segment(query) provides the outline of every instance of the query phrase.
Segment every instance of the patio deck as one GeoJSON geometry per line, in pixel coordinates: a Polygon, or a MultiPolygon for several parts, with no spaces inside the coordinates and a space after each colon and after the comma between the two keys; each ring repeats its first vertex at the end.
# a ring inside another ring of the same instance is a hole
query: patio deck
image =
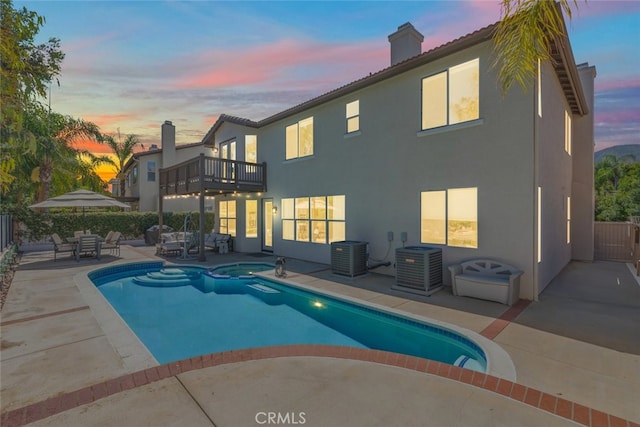
{"type": "MultiPolygon", "coordinates": [[[[572,263],[542,294],[539,302],[520,305],[514,309],[496,303],[452,296],[449,288],[427,298],[390,290],[393,278],[372,273],[352,279],[332,274],[328,266],[287,259],[290,280],[460,326],[489,337],[507,351],[516,366],[517,380],[513,382],[414,358],[365,350],[355,351],[319,346],[296,346],[210,355],[159,366],[101,299],[85,285],[87,271],[109,265],[155,259],[155,248],[124,243],[120,257],[105,255],[102,259],[58,260],[54,265],[51,250],[25,252],[0,317],[2,329],[1,380],[2,426],[20,425],[33,421],[35,425],[212,425],[221,426],[258,425],[271,415],[306,425],[435,425],[532,425],[640,425],[640,285],[624,263],[572,263]]],[[[223,255],[207,252],[207,265],[251,260],[274,261],[270,256],[231,253],[223,255]]],[[[168,263],[204,264],[167,257],[168,263]]]]}

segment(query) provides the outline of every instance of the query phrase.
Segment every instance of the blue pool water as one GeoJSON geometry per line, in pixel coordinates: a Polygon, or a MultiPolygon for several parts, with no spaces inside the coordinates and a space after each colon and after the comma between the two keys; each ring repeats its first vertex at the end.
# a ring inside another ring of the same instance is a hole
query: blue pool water
{"type": "Polygon", "coordinates": [[[304,290],[266,279],[253,276],[249,273],[271,269],[273,265],[252,263],[222,266],[211,271],[197,267],[182,267],[165,268],[160,261],[104,268],[91,273],[89,277],[100,291],[159,362],[164,363],[208,353],[255,347],[294,344],[325,344],[377,349],[413,355],[452,364],[463,355],[477,362],[478,370],[486,370],[486,359],[483,352],[475,343],[458,333],[428,324],[336,298],[304,290]],[[182,285],[174,285],[180,279],[182,285]]]}

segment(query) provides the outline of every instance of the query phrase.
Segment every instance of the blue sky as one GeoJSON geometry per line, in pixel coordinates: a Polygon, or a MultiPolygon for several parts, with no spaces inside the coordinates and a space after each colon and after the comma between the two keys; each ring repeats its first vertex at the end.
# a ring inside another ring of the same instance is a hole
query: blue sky
{"type": "MultiPolygon", "coordinates": [[[[499,20],[500,7],[498,0],[446,1],[166,1],[143,1],[14,1],[15,8],[24,6],[47,18],[39,34],[40,41],[53,37],[60,38],[66,55],[59,86],[52,87],[52,108],[57,112],[94,121],[106,134],[119,130],[125,134],[136,134],[146,144],[159,143],[161,123],[169,119],[177,126],[177,143],[199,142],[221,113],[259,120],[388,66],[389,48],[387,37],[400,25],[410,21],[425,37],[423,52],[499,20]]],[[[598,1],[578,2],[579,8],[568,25],[576,63],[588,62],[597,67],[596,90],[596,150],[613,145],[640,142],[640,1],[598,1]]]]}

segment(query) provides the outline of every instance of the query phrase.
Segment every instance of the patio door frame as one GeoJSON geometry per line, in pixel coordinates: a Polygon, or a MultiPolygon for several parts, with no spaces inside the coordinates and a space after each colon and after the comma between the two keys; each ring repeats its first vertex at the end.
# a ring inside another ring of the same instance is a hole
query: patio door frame
{"type": "Polygon", "coordinates": [[[274,219],[273,206],[273,198],[263,198],[262,201],[261,240],[261,247],[263,252],[269,252],[273,253],[274,219]]]}

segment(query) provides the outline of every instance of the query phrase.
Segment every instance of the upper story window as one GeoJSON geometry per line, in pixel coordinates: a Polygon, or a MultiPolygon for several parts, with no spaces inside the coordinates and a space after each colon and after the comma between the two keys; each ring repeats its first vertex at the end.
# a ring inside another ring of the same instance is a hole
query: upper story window
{"type": "Polygon", "coordinates": [[[537,102],[538,116],[542,118],[542,72],[541,61],[542,60],[538,59],[537,66],[537,102]]]}
{"type": "Polygon", "coordinates": [[[138,173],[138,167],[137,165],[133,167],[132,178],[132,185],[134,185],[137,183],[138,173]]]}
{"type": "Polygon", "coordinates": [[[245,162],[257,163],[257,135],[246,135],[245,138],[245,159],[244,157],[245,162]]]}
{"type": "Polygon", "coordinates": [[[221,149],[221,153],[220,156],[222,159],[235,160],[236,160],[236,142],[237,141],[234,140],[226,142],[220,144],[221,149]]]}
{"type": "Polygon", "coordinates": [[[450,68],[440,73],[422,79],[422,130],[425,130],[479,119],[479,59],[472,60],[450,68]]]}
{"type": "Polygon", "coordinates": [[[286,160],[313,155],[313,117],[309,117],[294,124],[286,127],[286,160]]]}
{"type": "Polygon", "coordinates": [[[565,136],[564,140],[565,146],[565,150],[569,156],[571,156],[572,146],[572,132],[571,115],[569,111],[565,110],[565,136]]]}
{"type": "Polygon", "coordinates": [[[150,182],[155,182],[156,180],[156,162],[154,161],[148,161],[147,164],[147,181],[150,182]]]}
{"type": "Polygon", "coordinates": [[[347,133],[356,132],[360,130],[359,115],[359,100],[357,100],[346,104],[346,123],[347,133]]]}

